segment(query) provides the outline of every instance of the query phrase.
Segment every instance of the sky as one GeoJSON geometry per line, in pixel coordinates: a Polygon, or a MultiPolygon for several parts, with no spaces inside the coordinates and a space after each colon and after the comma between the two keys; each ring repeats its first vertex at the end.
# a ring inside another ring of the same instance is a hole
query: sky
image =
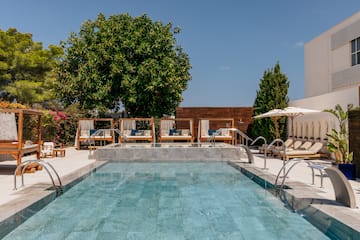
{"type": "Polygon", "coordinates": [[[233,107],[252,106],[254,102],[264,71],[272,69],[278,61],[282,72],[287,75],[290,85],[288,94],[290,101],[304,98],[304,45],[316,37],[360,10],[360,0],[220,0],[86,0],[1,0],[0,15],[0,29],[16,28],[20,32],[33,34],[33,41],[42,42],[45,49],[51,44],[59,45],[60,41],[65,41],[71,32],[78,33],[82,23],[87,20],[95,20],[100,12],[106,16],[127,13],[134,17],[145,14],[155,21],[160,21],[164,24],[170,23],[181,28],[181,33],[175,35],[177,42],[189,56],[192,68],[190,72],[192,77],[187,89],[183,94],[184,99],[180,106],[187,107],[205,106],[210,107],[233,107]]]}

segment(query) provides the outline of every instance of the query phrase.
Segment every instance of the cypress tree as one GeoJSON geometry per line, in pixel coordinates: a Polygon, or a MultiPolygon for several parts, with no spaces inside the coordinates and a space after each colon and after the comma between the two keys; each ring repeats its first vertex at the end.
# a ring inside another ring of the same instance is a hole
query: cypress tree
{"type": "MultiPolygon", "coordinates": [[[[263,77],[264,78],[260,79],[259,87],[253,107],[254,111],[254,116],[264,113],[276,108],[281,109],[287,107],[289,100],[288,95],[289,82],[287,76],[281,72],[280,65],[278,61],[274,67],[264,71],[263,77]]],[[[278,124],[279,128],[279,132],[280,138],[284,139],[286,136],[286,117],[282,117],[276,120],[269,118],[255,119],[251,128],[251,134],[253,137],[262,136],[266,138],[268,142],[272,141],[276,136],[274,124],[278,124]]]]}

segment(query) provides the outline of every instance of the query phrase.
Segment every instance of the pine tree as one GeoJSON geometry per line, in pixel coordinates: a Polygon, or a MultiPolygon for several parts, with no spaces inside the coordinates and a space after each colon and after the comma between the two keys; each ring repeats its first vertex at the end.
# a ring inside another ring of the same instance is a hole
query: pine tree
{"type": "Polygon", "coordinates": [[[0,30],[0,96],[3,100],[12,101],[16,100],[19,103],[27,104],[42,103],[56,99],[53,86],[56,79],[55,67],[58,61],[57,60],[62,53],[62,49],[58,46],[50,45],[48,49],[44,49],[41,42],[34,42],[31,34],[18,32],[15,28],[10,28],[6,31],[0,30]]]}
{"type": "MultiPolygon", "coordinates": [[[[281,71],[279,63],[277,62],[274,68],[269,69],[264,71],[263,77],[260,81],[259,88],[253,107],[254,111],[254,116],[264,113],[276,108],[281,109],[287,107],[289,100],[287,94],[288,94],[289,82],[287,76],[283,73],[281,71]]],[[[255,119],[251,128],[251,134],[253,137],[262,136],[266,138],[268,142],[269,142],[275,138],[275,125],[273,124],[278,124],[279,128],[279,135],[283,140],[286,135],[286,117],[282,117],[277,120],[268,118],[255,119]]]]}

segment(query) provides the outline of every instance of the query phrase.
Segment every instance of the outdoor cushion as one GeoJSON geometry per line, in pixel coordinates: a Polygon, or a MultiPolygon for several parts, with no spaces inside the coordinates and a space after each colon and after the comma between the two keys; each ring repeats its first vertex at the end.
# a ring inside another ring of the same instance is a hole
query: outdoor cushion
{"type": "Polygon", "coordinates": [[[144,136],[144,130],[137,130],[135,134],[135,136],[144,136]]]}
{"type": "Polygon", "coordinates": [[[176,135],[176,129],[170,129],[169,132],[169,136],[172,136],[176,135]]]}
{"type": "Polygon", "coordinates": [[[123,133],[123,135],[127,136],[131,135],[131,130],[124,130],[123,133]]]}
{"type": "Polygon", "coordinates": [[[221,135],[224,136],[229,136],[230,135],[230,131],[227,129],[221,129],[221,135]]]}
{"type": "Polygon", "coordinates": [[[169,136],[169,131],[165,130],[161,130],[161,136],[169,136]]]}
{"type": "Polygon", "coordinates": [[[136,129],[132,129],[131,132],[130,136],[131,135],[132,136],[136,136],[137,130],[136,129]]]}
{"type": "Polygon", "coordinates": [[[190,136],[190,130],[188,129],[182,129],[181,131],[181,135],[184,136],[190,136]]]}
{"type": "Polygon", "coordinates": [[[90,136],[94,134],[97,130],[98,129],[90,129],[90,136]]]}
{"type": "Polygon", "coordinates": [[[88,137],[89,135],[89,130],[81,130],[80,132],[80,136],[85,137],[83,136],[88,137]]]}
{"type": "Polygon", "coordinates": [[[211,136],[215,134],[216,132],[217,131],[213,129],[209,129],[208,131],[208,135],[211,136]]]}

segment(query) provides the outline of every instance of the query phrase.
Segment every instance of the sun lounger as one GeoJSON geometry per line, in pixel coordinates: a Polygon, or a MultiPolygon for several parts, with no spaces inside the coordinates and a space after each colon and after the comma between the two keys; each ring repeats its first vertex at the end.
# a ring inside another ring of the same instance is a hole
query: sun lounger
{"type": "Polygon", "coordinates": [[[160,128],[159,130],[160,134],[159,138],[159,142],[170,141],[184,141],[193,142],[194,138],[193,134],[194,132],[193,119],[187,118],[180,118],[172,119],[166,118],[168,119],[161,119],[160,122],[160,128]]]}
{"type": "Polygon", "coordinates": [[[234,128],[234,119],[232,118],[211,118],[209,119],[201,119],[199,120],[198,135],[198,140],[201,142],[208,142],[212,139],[216,141],[222,141],[230,143],[233,143],[234,138],[232,132],[226,128],[234,128]]]}
{"type": "MultiPolygon", "coordinates": [[[[315,142],[309,149],[305,150],[295,150],[287,152],[285,152],[285,156],[286,160],[288,160],[292,158],[300,158],[309,159],[316,158],[329,157],[329,154],[321,151],[324,145],[322,142],[315,142]]],[[[284,157],[284,152],[280,150],[279,155],[282,157],[284,157]]]]}
{"type": "Polygon", "coordinates": [[[114,129],[114,122],[112,118],[81,118],[78,122],[77,134],[75,147],[78,149],[80,149],[82,143],[90,145],[93,141],[101,141],[109,143],[114,143],[115,141],[114,131],[110,129],[114,129]]]}
{"type": "Polygon", "coordinates": [[[21,165],[21,160],[24,155],[32,154],[36,154],[37,159],[40,159],[41,143],[41,117],[43,113],[39,111],[27,109],[0,109],[0,124],[2,128],[0,132],[0,154],[7,160],[17,160],[17,166],[21,165]],[[30,135],[31,139],[25,140],[24,130],[27,126],[24,122],[25,115],[30,116],[37,120],[38,124],[38,128],[33,131],[37,134],[30,135]]]}
{"type": "MultiPolygon", "coordinates": [[[[268,154],[276,154],[273,152],[275,149],[275,153],[276,151],[280,151],[284,148],[281,146],[273,146],[268,149],[268,144],[267,146],[267,144],[263,144],[263,145],[259,147],[259,153],[261,154],[265,153],[265,149],[266,147],[267,149],[266,149],[268,154]]],[[[292,145],[293,141],[293,139],[292,138],[288,138],[284,143],[285,147],[288,148],[292,145]]]]}
{"type": "Polygon", "coordinates": [[[122,118],[124,119],[120,119],[120,128],[121,134],[119,138],[120,138],[120,142],[137,141],[145,141],[154,143],[155,132],[154,119],[152,118],[122,118]]]}

